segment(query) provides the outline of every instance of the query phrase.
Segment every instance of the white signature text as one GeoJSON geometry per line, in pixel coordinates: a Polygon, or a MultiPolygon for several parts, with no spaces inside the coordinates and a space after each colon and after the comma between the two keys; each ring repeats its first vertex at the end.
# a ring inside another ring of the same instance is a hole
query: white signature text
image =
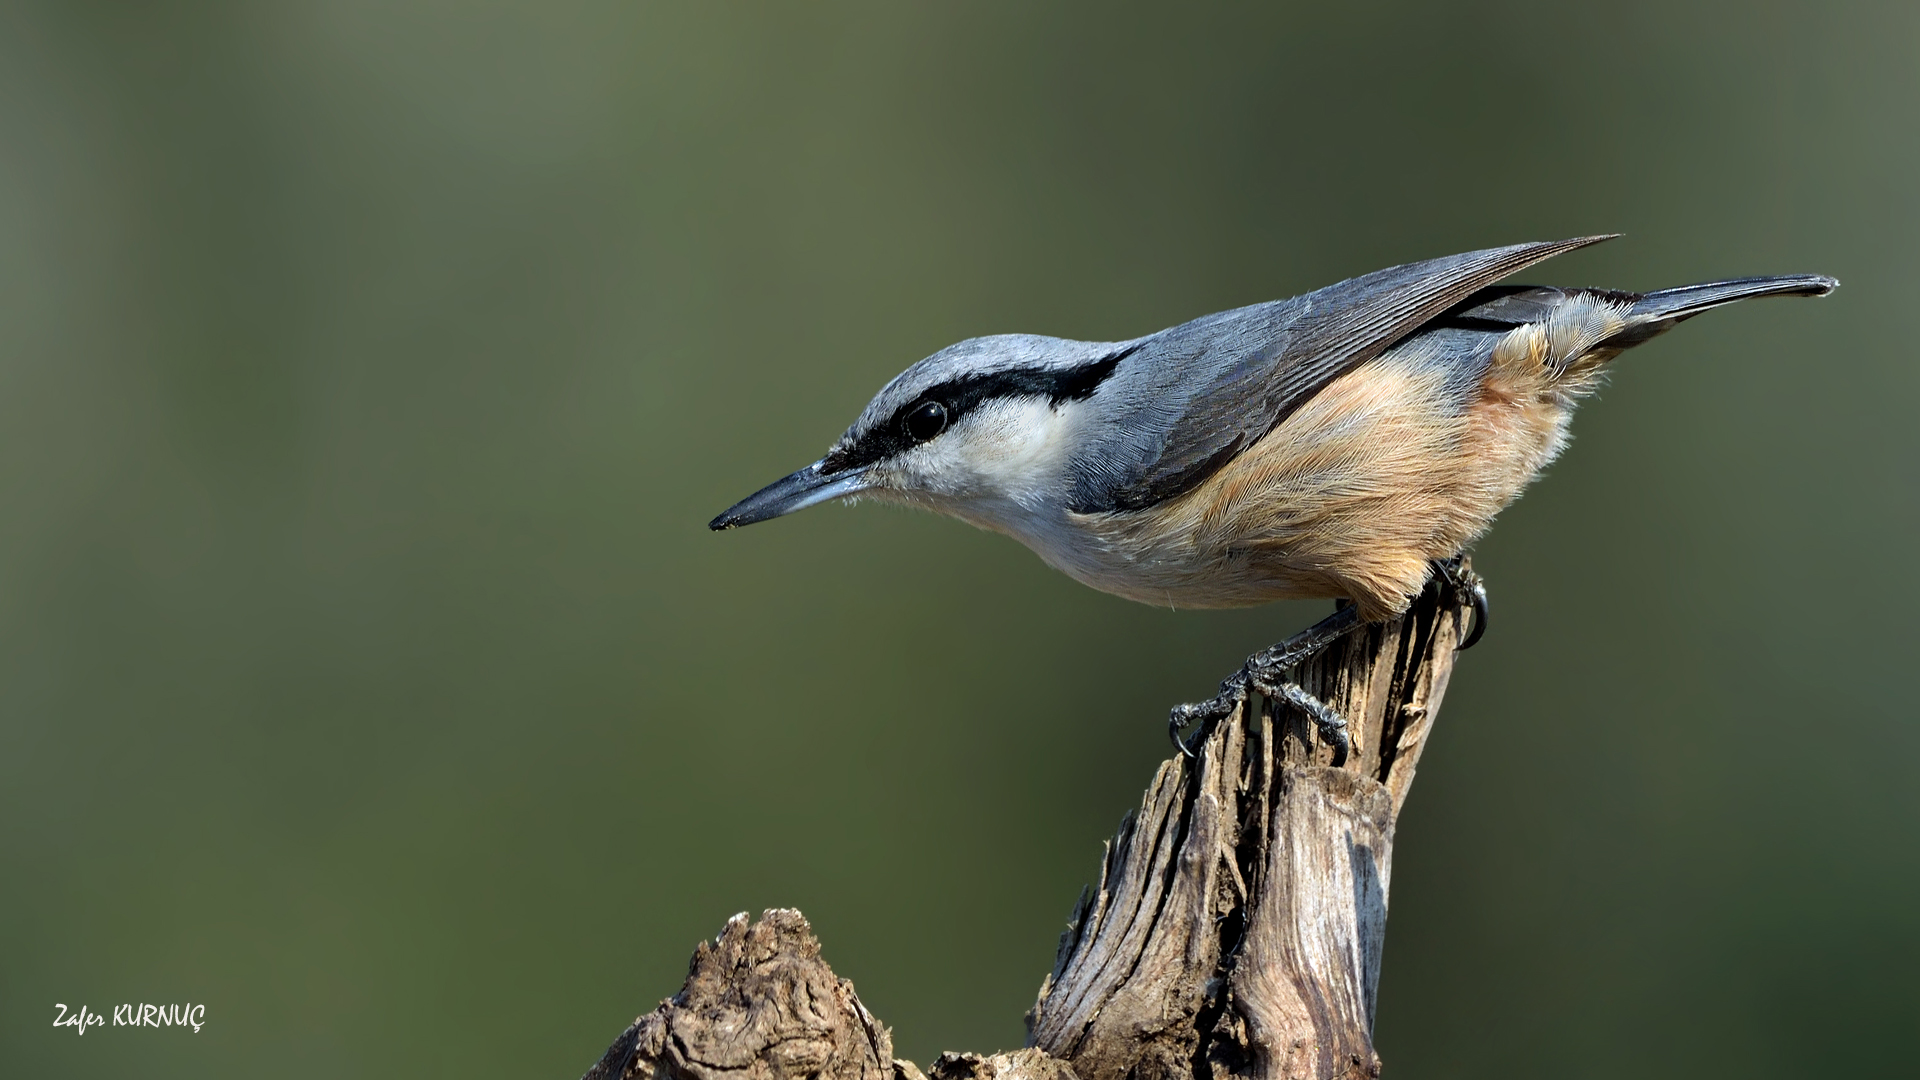
{"type": "MultiPolygon", "coordinates": [[[[142,1003],[117,1005],[113,1008],[112,1026],[189,1027],[197,1034],[205,1022],[205,1005],[186,1004],[158,1005],[142,1003]]],[[[73,1027],[78,1034],[84,1035],[88,1027],[106,1024],[108,1019],[84,1005],[70,1011],[64,1003],[56,1003],[57,1014],[52,1027],[73,1027]]]]}

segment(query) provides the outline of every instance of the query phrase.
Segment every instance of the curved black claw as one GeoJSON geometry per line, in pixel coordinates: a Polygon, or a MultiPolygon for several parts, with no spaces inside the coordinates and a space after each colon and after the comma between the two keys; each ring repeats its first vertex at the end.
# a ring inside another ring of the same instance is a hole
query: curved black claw
{"type": "Polygon", "coordinates": [[[1190,759],[1197,756],[1182,736],[1182,732],[1195,721],[1194,714],[1199,711],[1197,706],[1183,704],[1172,709],[1168,721],[1168,736],[1179,754],[1190,759]]]}
{"type": "Polygon", "coordinates": [[[1463,651],[1470,648],[1480,640],[1488,624],[1488,595],[1483,581],[1478,574],[1465,567],[1463,556],[1458,555],[1442,560],[1434,560],[1431,565],[1434,577],[1458,599],[1465,598],[1472,606],[1472,627],[1456,647],[1456,651],[1463,651]]]}
{"type": "Polygon", "coordinates": [[[1488,594],[1483,581],[1475,574],[1468,584],[1468,592],[1472,607],[1473,618],[1472,627],[1460,644],[1456,647],[1456,651],[1463,651],[1472,647],[1480,640],[1488,625],[1488,594]]]}
{"type": "Polygon", "coordinates": [[[1221,681],[1217,694],[1203,703],[1178,705],[1170,711],[1168,724],[1169,736],[1181,754],[1191,759],[1196,756],[1191,742],[1182,738],[1182,732],[1190,726],[1199,725],[1193,742],[1204,741],[1207,726],[1228,716],[1245,701],[1249,679],[1248,666],[1243,666],[1241,670],[1221,681]]]}

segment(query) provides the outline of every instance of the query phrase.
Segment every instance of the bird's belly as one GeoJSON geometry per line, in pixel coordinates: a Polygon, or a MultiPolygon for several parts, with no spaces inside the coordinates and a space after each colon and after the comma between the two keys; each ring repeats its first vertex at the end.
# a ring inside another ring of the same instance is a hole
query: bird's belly
{"type": "Polygon", "coordinates": [[[1457,370],[1421,357],[1384,356],[1336,380],[1268,434],[1197,487],[1159,506],[1126,513],[1069,515],[1080,542],[1036,547],[1047,560],[1091,587],[1154,605],[1209,608],[1247,606],[1285,599],[1350,597],[1368,620],[1397,615],[1425,586],[1431,561],[1456,554],[1472,541],[1562,447],[1572,398],[1533,357],[1504,355],[1496,348],[1477,379],[1460,380],[1457,370]]]}
{"type": "Polygon", "coordinates": [[[1346,595],[1322,575],[1313,573],[1263,550],[1249,548],[1223,554],[1203,552],[1174,538],[1161,544],[1137,543],[1113,544],[1094,552],[1055,553],[1036,548],[1049,563],[1086,585],[1124,598],[1169,608],[1227,608],[1253,606],[1274,601],[1346,595]]]}

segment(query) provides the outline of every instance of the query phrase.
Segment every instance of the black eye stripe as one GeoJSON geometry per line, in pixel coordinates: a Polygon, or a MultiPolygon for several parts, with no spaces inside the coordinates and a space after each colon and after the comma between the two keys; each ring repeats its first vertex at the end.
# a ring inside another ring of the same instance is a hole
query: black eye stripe
{"type": "MultiPolygon", "coordinates": [[[[1070,400],[1085,400],[1116,369],[1119,362],[1139,347],[1135,346],[1091,364],[1059,371],[1013,370],[961,377],[928,389],[919,400],[938,400],[947,407],[951,419],[955,419],[981,402],[992,398],[1021,396],[1046,397],[1054,407],[1070,400]]],[[[903,415],[917,405],[917,401],[902,408],[896,417],[903,415]]]]}
{"type": "Polygon", "coordinates": [[[938,384],[898,409],[885,424],[875,426],[854,444],[831,452],[823,462],[823,470],[830,473],[879,461],[916,445],[905,424],[915,409],[934,401],[946,408],[945,427],[950,427],[981,402],[1002,397],[1045,397],[1055,408],[1068,401],[1086,399],[1115,371],[1119,363],[1145,345],[1142,341],[1080,367],[1056,370],[1013,370],[963,376],[938,384]]]}

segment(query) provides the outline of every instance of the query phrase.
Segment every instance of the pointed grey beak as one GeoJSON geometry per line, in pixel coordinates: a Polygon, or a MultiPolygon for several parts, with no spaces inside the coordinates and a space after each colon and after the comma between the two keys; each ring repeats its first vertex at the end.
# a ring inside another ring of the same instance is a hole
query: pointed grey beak
{"type": "Polygon", "coordinates": [[[830,500],[858,493],[871,487],[866,466],[829,475],[822,471],[822,462],[816,462],[756,492],[713,519],[709,524],[710,530],[721,531],[775,518],[830,500]]]}

